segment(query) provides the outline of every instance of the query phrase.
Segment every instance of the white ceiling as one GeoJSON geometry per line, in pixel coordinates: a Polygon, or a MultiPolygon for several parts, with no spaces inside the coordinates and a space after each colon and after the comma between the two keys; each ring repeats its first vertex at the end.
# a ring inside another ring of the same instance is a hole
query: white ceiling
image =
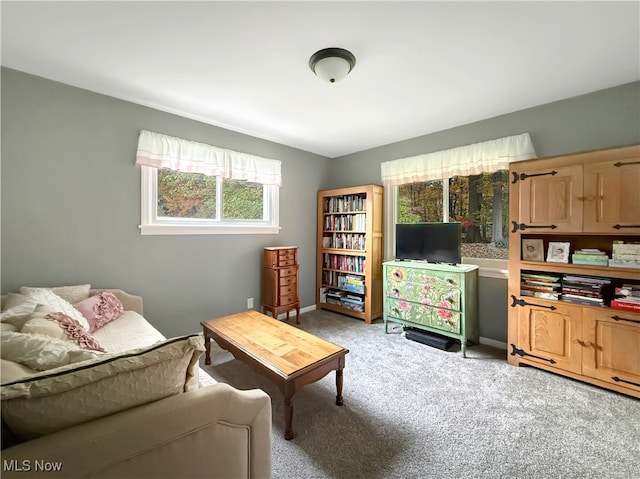
{"type": "Polygon", "coordinates": [[[345,2],[269,1],[202,2],[19,2],[1,1],[1,62],[4,66],[305,150],[332,158],[640,79],[640,2],[485,2],[481,1],[345,2]],[[307,63],[313,52],[326,47],[345,47],[357,57],[356,67],[346,79],[336,84],[325,83],[313,75],[307,63]]]}

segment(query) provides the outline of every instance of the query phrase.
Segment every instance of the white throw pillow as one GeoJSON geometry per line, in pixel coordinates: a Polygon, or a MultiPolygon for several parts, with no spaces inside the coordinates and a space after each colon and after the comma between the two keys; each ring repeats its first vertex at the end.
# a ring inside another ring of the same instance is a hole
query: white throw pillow
{"type": "Polygon", "coordinates": [[[27,294],[26,295],[26,302],[36,302],[34,303],[50,306],[55,312],[61,312],[80,323],[87,332],[90,330],[90,324],[80,311],[74,308],[72,304],[59,296],[51,290],[42,288],[43,289],[34,289],[27,294]]]}
{"type": "Polygon", "coordinates": [[[77,303],[89,297],[91,285],[89,284],[82,284],[80,285],[64,286],[48,288],[22,286],[20,289],[20,293],[26,295],[35,290],[42,289],[49,289],[69,303],[77,303]]]}
{"type": "Polygon", "coordinates": [[[123,410],[138,406],[189,390],[189,385],[199,369],[198,360],[204,350],[203,335],[191,335],[167,340],[148,347],[117,354],[102,355],[98,360],[87,361],[45,372],[3,386],[0,391],[2,419],[12,433],[21,440],[26,440],[44,435],[123,410]]]}
{"type": "Polygon", "coordinates": [[[36,300],[28,300],[25,295],[12,293],[8,293],[5,308],[0,315],[0,322],[11,324],[20,330],[36,308],[37,304],[36,300]]]}
{"type": "Polygon", "coordinates": [[[2,359],[20,363],[32,369],[43,371],[78,362],[99,357],[100,353],[82,349],[68,341],[44,335],[13,332],[1,332],[0,337],[0,354],[2,359]]]}

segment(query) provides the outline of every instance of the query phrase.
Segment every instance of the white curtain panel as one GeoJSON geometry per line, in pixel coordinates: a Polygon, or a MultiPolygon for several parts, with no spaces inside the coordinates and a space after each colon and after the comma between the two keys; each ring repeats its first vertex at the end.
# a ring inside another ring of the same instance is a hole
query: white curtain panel
{"type": "Polygon", "coordinates": [[[467,176],[493,172],[509,168],[509,162],[520,161],[537,157],[529,133],[524,133],[518,135],[506,137],[421,155],[384,162],[381,164],[382,182],[384,186],[391,186],[449,178],[456,176],[467,176]]]}
{"type": "Polygon", "coordinates": [[[187,140],[158,133],[142,130],[139,137],[136,159],[136,164],[157,168],[165,168],[188,173],[198,173],[210,176],[220,176],[224,179],[243,180],[260,184],[281,186],[281,161],[270,159],[187,140]]]}

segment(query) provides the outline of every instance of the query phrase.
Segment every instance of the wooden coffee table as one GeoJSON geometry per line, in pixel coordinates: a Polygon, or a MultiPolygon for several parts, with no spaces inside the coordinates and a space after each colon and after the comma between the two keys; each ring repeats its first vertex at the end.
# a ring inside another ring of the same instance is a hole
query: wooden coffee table
{"type": "Polygon", "coordinates": [[[205,364],[210,365],[211,338],[215,340],[220,347],[232,353],[235,358],[245,363],[274,382],[283,393],[285,410],[285,439],[289,440],[294,437],[292,426],[293,411],[292,396],[304,385],[318,381],[332,371],[336,370],[336,405],[343,405],[342,391],[345,356],[349,350],[324,340],[290,325],[253,310],[235,314],[202,322],[206,349],[205,364]]]}

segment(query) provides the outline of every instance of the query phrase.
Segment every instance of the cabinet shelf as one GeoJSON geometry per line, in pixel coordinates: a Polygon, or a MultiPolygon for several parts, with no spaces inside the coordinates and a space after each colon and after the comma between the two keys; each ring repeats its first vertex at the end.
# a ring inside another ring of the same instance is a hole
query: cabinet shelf
{"type": "Polygon", "coordinates": [[[640,278],[640,269],[590,265],[580,265],[568,263],[556,263],[532,261],[520,261],[521,269],[543,272],[545,271],[557,273],[563,273],[568,272],[594,276],[602,276],[626,279],[636,279],[640,278]]]}
{"type": "Polygon", "coordinates": [[[317,232],[316,303],[318,308],[340,313],[361,319],[368,323],[382,316],[381,270],[382,266],[382,235],[383,187],[379,185],[365,185],[336,189],[319,191],[317,202],[317,232]],[[356,294],[363,299],[354,310],[347,305],[328,303],[321,300],[323,291],[327,289],[341,290],[349,294],[356,294]],[[362,279],[365,293],[354,293],[340,288],[335,284],[327,284],[328,278],[331,274],[357,276],[362,279]],[[327,247],[341,245],[365,247],[362,249],[327,247]],[[358,270],[343,269],[348,265],[354,265],[358,270]],[[358,208],[348,211],[343,210],[354,205],[358,208]],[[343,211],[333,211],[333,208],[339,208],[343,211]],[[353,229],[340,229],[344,227],[353,229]]]}

